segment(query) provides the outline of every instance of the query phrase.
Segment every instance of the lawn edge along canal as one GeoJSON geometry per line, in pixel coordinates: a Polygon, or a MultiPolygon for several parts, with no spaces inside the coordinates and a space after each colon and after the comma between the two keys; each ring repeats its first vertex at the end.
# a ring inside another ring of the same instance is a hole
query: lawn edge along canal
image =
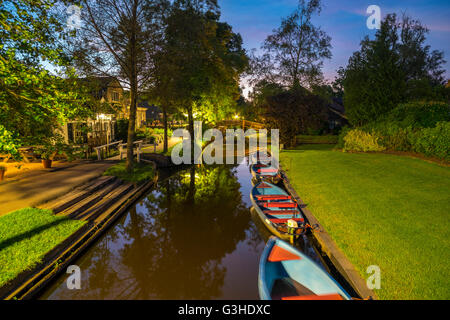
{"type": "MultiPolygon", "coordinates": [[[[66,270],[67,266],[91,245],[134,203],[138,200],[149,190],[156,185],[159,177],[155,163],[151,163],[154,175],[152,180],[148,180],[139,185],[130,183],[126,183],[119,187],[112,185],[110,191],[101,194],[102,199],[98,201],[94,201],[98,206],[97,215],[94,219],[83,221],[73,219],[79,224],[72,234],[64,234],[63,238],[59,239],[60,244],[54,243],[52,249],[46,253],[41,253],[39,257],[35,262],[30,264],[28,269],[21,272],[14,279],[10,280],[0,288],[0,298],[5,300],[28,299],[35,297],[55,276],[66,270]],[[122,190],[120,193],[116,190],[122,190]]],[[[83,217],[93,212],[91,208],[86,207],[86,209],[76,211],[76,217],[83,217]]],[[[66,221],[71,219],[63,217],[59,220],[66,221]]],[[[43,210],[48,214],[49,210],[43,210]]]]}
{"type": "Polygon", "coordinates": [[[320,252],[322,258],[327,257],[329,261],[328,265],[331,263],[336,269],[336,270],[345,280],[359,296],[361,298],[378,299],[375,293],[367,287],[366,283],[359,274],[355,267],[339,249],[336,244],[317,219],[309,210],[305,208],[305,204],[291,184],[285,171],[280,166],[280,171],[282,178],[284,188],[288,191],[293,199],[297,202],[302,213],[308,221],[310,225],[315,227],[310,234],[315,246],[320,252]]]}
{"type": "Polygon", "coordinates": [[[358,270],[360,276],[367,279],[374,274],[372,265],[378,267],[381,275],[380,289],[376,289],[377,296],[381,299],[395,300],[400,299],[448,299],[450,295],[448,274],[449,270],[450,246],[448,223],[450,196],[447,191],[450,187],[450,172],[448,167],[415,158],[381,153],[346,153],[333,149],[334,146],[315,146],[303,145],[294,149],[281,151],[281,162],[291,182],[320,223],[327,231],[339,248],[358,270]]]}

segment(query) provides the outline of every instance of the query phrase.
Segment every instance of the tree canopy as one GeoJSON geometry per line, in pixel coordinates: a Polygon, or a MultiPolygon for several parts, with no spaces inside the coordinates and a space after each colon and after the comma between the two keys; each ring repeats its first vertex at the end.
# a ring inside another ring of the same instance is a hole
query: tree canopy
{"type": "Polygon", "coordinates": [[[70,82],[75,83],[75,78],[71,72],[63,73],[69,62],[69,57],[64,54],[61,45],[61,41],[67,34],[65,28],[58,20],[52,11],[57,1],[51,0],[42,0],[30,1],[26,0],[12,1],[2,1],[0,3],[0,64],[0,153],[9,153],[19,159],[18,147],[26,145],[43,144],[52,143],[57,128],[68,119],[73,119],[88,112],[84,105],[85,94],[70,82]],[[48,70],[49,63],[62,70],[57,76],[51,74],[48,70]]]}
{"type": "Polygon", "coordinates": [[[375,119],[391,110],[400,103],[414,98],[426,99],[431,97],[424,96],[417,90],[424,87],[440,85],[443,81],[443,52],[430,50],[430,46],[425,44],[428,31],[420,22],[403,15],[401,20],[394,14],[390,14],[382,21],[380,29],[372,40],[367,37],[362,41],[360,50],[354,53],[350,59],[347,67],[340,71],[340,78],[337,82],[343,85],[345,93],[344,99],[347,114],[351,123],[360,125],[375,119]]]}
{"type": "Polygon", "coordinates": [[[273,93],[264,98],[264,111],[263,116],[268,127],[280,130],[280,135],[281,143],[283,143],[288,147],[294,147],[296,144],[296,136],[300,133],[308,133],[322,129],[327,119],[327,115],[326,100],[317,95],[313,94],[306,89],[301,87],[296,87],[291,89],[278,91],[278,93],[273,93]]]}
{"type": "Polygon", "coordinates": [[[165,0],[83,0],[82,4],[85,10],[81,27],[75,30],[75,36],[68,39],[68,51],[74,58],[76,68],[79,73],[88,76],[95,75],[115,77],[129,89],[130,95],[127,149],[127,170],[131,172],[133,165],[133,146],[135,133],[137,101],[139,92],[148,87],[152,80],[153,57],[152,53],[157,43],[162,13],[169,3],[165,0]]]}
{"type": "Polygon", "coordinates": [[[290,15],[282,20],[281,26],[273,31],[273,33],[267,37],[262,47],[264,53],[261,57],[253,56],[253,72],[258,81],[264,78],[271,82],[277,82],[289,87],[301,85],[307,87],[318,82],[322,79],[322,70],[323,60],[331,58],[331,39],[321,28],[314,25],[312,19],[315,14],[320,14],[321,10],[321,0],[300,0],[297,9],[290,15]]]}
{"type": "Polygon", "coordinates": [[[233,32],[231,26],[223,22],[219,22],[220,11],[215,1],[194,1],[180,0],[173,3],[165,19],[165,28],[164,37],[157,55],[156,79],[155,94],[166,103],[174,105],[180,112],[188,114],[189,128],[192,135],[194,114],[205,121],[214,122],[224,116],[239,97],[239,78],[247,64],[247,57],[245,51],[242,47],[242,38],[237,34],[233,32]]]}

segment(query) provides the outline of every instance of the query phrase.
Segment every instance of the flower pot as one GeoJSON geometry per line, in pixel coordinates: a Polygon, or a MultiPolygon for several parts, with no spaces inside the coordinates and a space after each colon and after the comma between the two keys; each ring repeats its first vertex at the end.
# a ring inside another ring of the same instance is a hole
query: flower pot
{"type": "Polygon", "coordinates": [[[4,179],[5,174],[5,170],[0,170],[0,181],[3,181],[4,179]]]}
{"type": "Polygon", "coordinates": [[[42,161],[43,167],[47,169],[50,168],[51,168],[52,164],[52,160],[48,159],[43,159],[42,161]]]}

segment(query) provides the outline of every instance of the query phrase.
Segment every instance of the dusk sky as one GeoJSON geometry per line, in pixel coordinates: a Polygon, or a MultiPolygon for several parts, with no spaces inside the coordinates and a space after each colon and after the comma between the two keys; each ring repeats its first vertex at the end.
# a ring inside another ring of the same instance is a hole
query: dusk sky
{"type": "MultiPolygon", "coordinates": [[[[325,0],[321,15],[314,19],[316,26],[320,26],[332,37],[332,60],[325,60],[323,72],[326,78],[333,81],[338,67],[346,65],[350,56],[359,48],[359,44],[365,35],[373,36],[376,30],[369,30],[365,24],[369,16],[366,11],[370,5],[377,5],[381,8],[382,16],[394,12],[398,14],[405,12],[414,18],[418,19],[430,29],[428,40],[432,50],[443,50],[447,61],[445,66],[447,79],[450,79],[450,0],[374,0],[370,1],[360,0],[325,0]]],[[[282,17],[286,17],[295,10],[298,0],[219,0],[222,13],[222,20],[227,22],[233,26],[235,32],[239,32],[243,38],[245,48],[249,50],[253,48],[259,49],[265,38],[275,28],[280,26],[282,17]]]]}

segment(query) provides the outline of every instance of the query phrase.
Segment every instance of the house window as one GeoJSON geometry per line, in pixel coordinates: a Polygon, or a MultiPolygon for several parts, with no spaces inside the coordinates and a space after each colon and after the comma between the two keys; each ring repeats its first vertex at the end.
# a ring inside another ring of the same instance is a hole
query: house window
{"type": "Polygon", "coordinates": [[[114,91],[113,93],[112,91],[112,101],[115,102],[119,102],[119,93],[114,91]]]}

